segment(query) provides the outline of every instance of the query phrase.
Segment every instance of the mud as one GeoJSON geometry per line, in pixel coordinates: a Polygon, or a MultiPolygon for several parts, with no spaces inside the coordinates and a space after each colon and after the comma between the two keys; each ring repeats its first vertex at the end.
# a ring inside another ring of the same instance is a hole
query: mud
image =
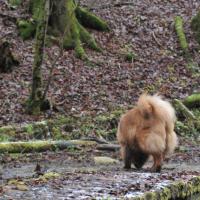
{"type": "Polygon", "coordinates": [[[161,173],[151,173],[147,170],[152,164],[150,160],[140,171],[136,170],[133,165],[131,170],[127,171],[123,169],[123,165],[122,161],[114,164],[99,165],[94,163],[94,156],[108,156],[118,160],[118,152],[104,152],[89,148],[79,151],[69,152],[65,151],[59,152],[48,152],[37,154],[27,154],[14,157],[10,155],[4,155],[2,158],[1,180],[2,186],[0,192],[1,195],[0,200],[9,200],[13,199],[18,200],[33,200],[74,199],[113,199],[130,198],[141,194],[149,190],[153,191],[163,187],[177,180],[187,181],[195,176],[200,176],[200,154],[198,145],[194,148],[189,146],[182,152],[176,152],[170,159],[165,162],[161,173]],[[56,178],[52,178],[48,180],[42,180],[38,179],[39,176],[49,172],[56,172],[60,174],[60,176],[56,178]],[[24,191],[15,184],[8,183],[13,179],[24,182],[27,187],[24,191]],[[37,172],[36,165],[40,165],[40,173],[37,172]]]}

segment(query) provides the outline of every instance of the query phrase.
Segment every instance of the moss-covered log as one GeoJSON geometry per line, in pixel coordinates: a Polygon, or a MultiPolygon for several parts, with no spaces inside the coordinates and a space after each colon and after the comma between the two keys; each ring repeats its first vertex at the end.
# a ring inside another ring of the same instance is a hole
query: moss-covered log
{"type": "Polygon", "coordinates": [[[183,20],[180,16],[176,16],[175,19],[175,28],[179,41],[181,49],[188,55],[189,53],[188,49],[188,45],[184,31],[183,24],[183,20]]]}
{"type": "Polygon", "coordinates": [[[0,72],[6,73],[7,72],[11,72],[13,68],[13,66],[18,65],[19,63],[19,62],[13,55],[10,49],[10,43],[7,41],[0,41],[0,72]]]}
{"type": "Polygon", "coordinates": [[[76,140],[62,141],[41,141],[41,140],[39,141],[35,140],[37,141],[33,141],[23,142],[22,141],[16,142],[1,142],[0,145],[0,153],[22,153],[37,152],[41,152],[50,150],[52,151],[57,150],[61,150],[69,148],[77,148],[81,145],[82,146],[95,145],[96,143],[97,142],[89,141],[76,140]]]}
{"type": "Polygon", "coordinates": [[[189,120],[195,120],[196,118],[192,112],[192,111],[189,110],[180,100],[176,99],[175,99],[173,103],[174,107],[175,107],[176,111],[179,115],[182,115],[189,120]]]}
{"type": "MultiPolygon", "coordinates": [[[[74,0],[51,0],[50,2],[51,6],[51,10],[50,14],[49,23],[48,33],[57,37],[62,38],[57,40],[63,43],[64,48],[69,49],[75,49],[76,56],[80,58],[86,58],[85,52],[83,46],[85,45],[95,50],[99,51],[101,50],[96,43],[93,37],[83,26],[103,31],[109,30],[107,23],[85,9],[82,8],[77,5],[74,0]]],[[[33,21],[27,22],[18,22],[18,26],[20,31],[21,36],[25,39],[34,34],[35,29],[34,24],[36,25],[39,21],[38,20],[38,11],[41,6],[41,2],[38,0],[30,0],[30,11],[32,15],[33,21]]]]}
{"type": "Polygon", "coordinates": [[[200,44],[200,11],[199,11],[196,16],[193,17],[191,23],[191,27],[194,33],[196,39],[199,44],[200,44]]]}
{"type": "Polygon", "coordinates": [[[183,100],[183,103],[189,108],[199,108],[200,106],[200,93],[196,93],[198,94],[193,94],[187,97],[183,100]]]}
{"type": "Polygon", "coordinates": [[[70,147],[72,147],[72,144],[67,142],[59,141],[58,142],[52,141],[32,141],[28,142],[4,142],[0,143],[0,153],[19,153],[36,152],[40,152],[49,150],[64,149],[70,147]]]}
{"type": "Polygon", "coordinates": [[[193,178],[187,182],[179,181],[172,184],[157,191],[147,192],[143,195],[139,195],[141,196],[130,198],[133,200],[170,200],[175,199],[180,200],[184,200],[188,199],[193,200],[195,199],[196,200],[200,198],[200,177],[195,177],[193,178]]]}
{"type": "Polygon", "coordinates": [[[37,19],[38,19],[36,35],[35,47],[34,58],[33,68],[32,81],[32,85],[31,94],[28,101],[27,102],[27,109],[28,113],[36,115],[40,113],[42,105],[46,102],[42,98],[42,80],[41,67],[43,62],[44,44],[45,44],[46,30],[47,26],[46,25],[48,22],[48,16],[50,4],[49,0],[41,0],[39,6],[38,4],[39,8],[37,11],[37,19]]]}
{"type": "Polygon", "coordinates": [[[181,121],[177,121],[175,128],[175,130],[178,134],[183,136],[186,137],[190,137],[194,138],[198,140],[200,139],[199,135],[200,127],[200,123],[199,116],[195,114],[191,111],[179,100],[175,99],[173,102],[174,107],[175,107],[178,118],[181,121]]]}

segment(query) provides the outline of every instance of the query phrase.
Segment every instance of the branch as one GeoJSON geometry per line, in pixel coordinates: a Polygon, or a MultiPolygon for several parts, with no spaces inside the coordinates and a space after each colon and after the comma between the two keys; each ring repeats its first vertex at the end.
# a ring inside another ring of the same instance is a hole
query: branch
{"type": "Polygon", "coordinates": [[[89,9],[90,11],[95,10],[104,9],[114,7],[120,7],[124,6],[135,5],[135,3],[131,2],[119,2],[114,4],[108,3],[97,7],[93,7],[94,3],[89,6],[85,5],[83,6],[88,7],[89,7],[89,9]]]}
{"type": "Polygon", "coordinates": [[[96,147],[98,150],[113,151],[118,151],[120,148],[120,146],[116,144],[101,144],[96,147]]]}

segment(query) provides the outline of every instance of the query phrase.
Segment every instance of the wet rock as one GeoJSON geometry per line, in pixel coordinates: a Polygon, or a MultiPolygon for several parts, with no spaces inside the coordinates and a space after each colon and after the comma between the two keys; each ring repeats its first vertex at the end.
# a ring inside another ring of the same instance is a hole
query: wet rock
{"type": "Polygon", "coordinates": [[[94,157],[94,160],[95,164],[100,165],[106,165],[119,163],[119,161],[115,159],[109,157],[103,156],[96,156],[98,157],[94,157]]]}

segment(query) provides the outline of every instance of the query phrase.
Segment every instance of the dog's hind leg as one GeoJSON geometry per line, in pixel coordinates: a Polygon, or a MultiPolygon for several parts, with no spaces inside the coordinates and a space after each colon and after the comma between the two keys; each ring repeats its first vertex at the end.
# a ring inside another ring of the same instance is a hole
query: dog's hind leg
{"type": "Polygon", "coordinates": [[[133,150],[132,153],[132,161],[136,168],[138,169],[142,168],[142,167],[146,162],[147,161],[149,156],[148,154],[143,152],[144,151],[137,150],[133,150]]]}
{"type": "Polygon", "coordinates": [[[150,170],[152,171],[150,172],[160,172],[162,167],[163,159],[163,155],[161,154],[154,154],[152,155],[153,157],[154,162],[153,165],[150,170]]]}
{"type": "Polygon", "coordinates": [[[131,149],[127,144],[124,148],[124,168],[126,169],[130,169],[131,167],[132,153],[131,149]]]}

